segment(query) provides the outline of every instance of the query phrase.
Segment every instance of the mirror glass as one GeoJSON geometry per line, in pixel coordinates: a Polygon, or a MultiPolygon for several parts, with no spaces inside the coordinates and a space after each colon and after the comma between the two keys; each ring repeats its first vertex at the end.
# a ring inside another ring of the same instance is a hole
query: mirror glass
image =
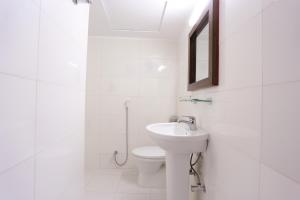
{"type": "Polygon", "coordinates": [[[209,78],[209,24],[206,24],[206,25],[199,35],[197,36],[196,41],[196,81],[197,81],[209,78]]]}

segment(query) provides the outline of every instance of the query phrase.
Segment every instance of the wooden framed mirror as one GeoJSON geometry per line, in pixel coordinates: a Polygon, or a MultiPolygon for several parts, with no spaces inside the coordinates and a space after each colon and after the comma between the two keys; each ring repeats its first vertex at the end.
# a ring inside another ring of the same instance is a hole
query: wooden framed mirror
{"type": "Polygon", "coordinates": [[[188,91],[192,91],[204,88],[218,85],[219,81],[219,0],[210,0],[210,2],[203,14],[193,27],[189,35],[189,56],[188,87],[188,91]]]}

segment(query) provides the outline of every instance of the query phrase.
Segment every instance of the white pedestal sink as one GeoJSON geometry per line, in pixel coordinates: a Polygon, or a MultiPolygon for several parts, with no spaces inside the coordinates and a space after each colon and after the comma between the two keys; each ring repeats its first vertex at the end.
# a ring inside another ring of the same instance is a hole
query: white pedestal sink
{"type": "Polygon", "coordinates": [[[167,154],[166,159],[167,183],[167,200],[188,200],[189,198],[190,185],[189,182],[189,158],[191,153],[199,152],[203,152],[206,150],[208,135],[206,132],[200,129],[193,131],[188,130],[185,124],[173,123],[158,123],[149,125],[145,128],[149,131],[149,136],[162,148],[166,150],[167,154]]]}

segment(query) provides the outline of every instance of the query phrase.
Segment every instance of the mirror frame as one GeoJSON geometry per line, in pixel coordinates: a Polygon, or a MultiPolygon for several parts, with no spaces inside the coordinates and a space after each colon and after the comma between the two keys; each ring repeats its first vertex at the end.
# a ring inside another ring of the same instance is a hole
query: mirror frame
{"type": "Polygon", "coordinates": [[[199,89],[213,86],[217,86],[219,83],[219,0],[210,0],[210,2],[204,13],[193,27],[189,35],[189,53],[188,58],[189,62],[188,79],[188,91],[194,91],[199,89]],[[209,24],[209,56],[208,55],[209,62],[208,66],[209,70],[209,74],[208,78],[196,81],[196,42],[197,36],[200,34],[207,24],[209,24]]]}

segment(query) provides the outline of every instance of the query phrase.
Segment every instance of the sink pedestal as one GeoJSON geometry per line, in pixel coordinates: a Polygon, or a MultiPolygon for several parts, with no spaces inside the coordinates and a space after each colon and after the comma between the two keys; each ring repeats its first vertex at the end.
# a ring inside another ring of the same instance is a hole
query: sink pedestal
{"type": "Polygon", "coordinates": [[[205,152],[207,145],[208,134],[203,130],[199,129],[191,131],[186,128],[186,127],[179,123],[158,123],[149,125],[145,128],[149,131],[149,136],[162,148],[166,150],[167,153],[166,158],[166,166],[167,188],[167,200],[188,200],[189,198],[190,185],[189,180],[189,164],[190,154],[194,152],[205,152]]]}
{"type": "Polygon", "coordinates": [[[190,187],[189,178],[189,158],[190,154],[183,154],[173,153],[167,152],[166,160],[167,188],[167,200],[188,200],[190,187]]]}

